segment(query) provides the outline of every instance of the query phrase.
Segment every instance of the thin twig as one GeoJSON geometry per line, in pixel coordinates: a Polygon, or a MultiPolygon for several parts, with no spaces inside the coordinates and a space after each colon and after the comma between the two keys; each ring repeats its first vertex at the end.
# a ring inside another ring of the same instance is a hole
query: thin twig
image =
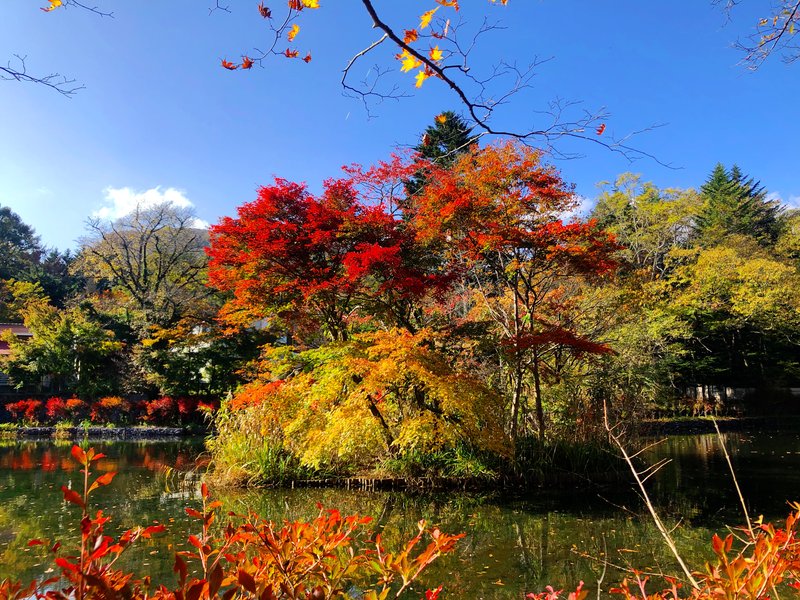
{"type": "Polygon", "coordinates": [[[715,429],[719,443],[721,447],[730,471],[738,497],[740,501],[750,535],[752,540],[754,533],[745,500],[742,493],[728,452],[717,423],[716,419],[713,416],[711,419],[715,429]]]}
{"type": "Polygon", "coordinates": [[[633,476],[641,493],[642,498],[656,526],[693,588],[700,590],[699,585],[681,556],[672,538],[661,520],[650,499],[640,475],[623,445],[618,436],[614,435],[608,421],[608,416],[606,403],[604,402],[603,410],[604,418],[604,424],[610,438],[619,449],[633,476]]]}

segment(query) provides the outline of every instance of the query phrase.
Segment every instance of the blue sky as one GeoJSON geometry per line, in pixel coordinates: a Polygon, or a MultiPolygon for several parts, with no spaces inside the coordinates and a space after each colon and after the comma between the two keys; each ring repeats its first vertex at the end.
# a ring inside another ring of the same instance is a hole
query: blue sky
{"type": "MultiPolygon", "coordinates": [[[[410,75],[399,80],[414,97],[377,106],[369,119],[358,101],[342,96],[339,81],[346,60],[377,37],[359,1],[321,0],[322,9],[304,14],[297,46],[314,54],[311,64],[279,59],[249,72],[228,72],[219,67],[220,58],[234,59],[265,42],[267,33],[252,1],[229,0],[231,13],[207,11],[212,0],[96,0],[115,12],[112,20],[74,9],[42,13],[36,0],[4,0],[0,20],[0,59],[25,54],[30,71],[66,73],[87,86],[69,100],[41,86],[0,81],[0,203],[18,212],[51,246],[74,247],[90,214],[114,215],[143,194],[194,206],[200,219],[212,223],[255,197],[256,189],[276,176],[307,183],[313,190],[349,162],[368,164],[387,156],[396,147],[417,144],[420,132],[443,110],[462,110],[441,83],[431,79],[416,93],[410,75]]],[[[609,133],[621,135],[664,122],[664,126],[637,136],[633,144],[678,168],[670,169],[648,159],[633,162],[594,145],[564,145],[562,150],[583,152],[584,158],[554,161],[582,197],[597,196],[597,183],[634,170],[661,187],[699,187],[716,162],[737,163],[787,203],[800,204],[798,165],[800,66],[785,65],[775,58],[753,73],[738,65],[741,56],[730,46],[737,37],[748,33],[769,2],[754,0],[732,15],[731,21],[708,0],[677,0],[670,2],[571,0],[510,0],[508,7],[492,6],[485,0],[462,0],[462,14],[473,20],[486,15],[506,26],[478,46],[474,68],[479,69],[502,57],[525,65],[535,57],[553,59],[538,68],[532,88],[505,105],[496,122],[521,129],[537,120],[536,112],[556,98],[579,101],[588,110],[607,108],[609,133]]],[[[376,5],[398,29],[414,24],[414,17],[434,4],[432,0],[376,0],[376,5]]],[[[375,56],[385,66],[394,64],[388,49],[375,56]]]]}

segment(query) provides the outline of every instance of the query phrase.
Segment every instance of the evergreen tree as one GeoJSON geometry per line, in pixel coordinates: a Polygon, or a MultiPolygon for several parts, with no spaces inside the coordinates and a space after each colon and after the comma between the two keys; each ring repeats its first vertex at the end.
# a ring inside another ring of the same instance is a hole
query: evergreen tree
{"type": "Polygon", "coordinates": [[[779,232],[779,224],[778,220],[781,210],[779,202],[775,200],[768,200],[765,188],[757,181],[744,175],[739,167],[735,165],[728,172],[722,164],[718,163],[701,189],[705,204],[696,218],[695,227],[695,234],[700,244],[707,246],[712,246],[722,241],[727,235],[745,235],[753,238],[763,245],[768,245],[775,241],[779,232]]]}
{"type": "MultiPolygon", "coordinates": [[[[464,119],[452,111],[445,111],[436,117],[434,124],[427,127],[422,136],[420,144],[413,148],[424,158],[446,168],[452,165],[459,156],[469,150],[470,146],[477,142],[477,136],[472,135],[472,129],[464,119]]],[[[408,195],[416,195],[426,182],[427,178],[425,172],[419,172],[406,184],[408,195]]]]}

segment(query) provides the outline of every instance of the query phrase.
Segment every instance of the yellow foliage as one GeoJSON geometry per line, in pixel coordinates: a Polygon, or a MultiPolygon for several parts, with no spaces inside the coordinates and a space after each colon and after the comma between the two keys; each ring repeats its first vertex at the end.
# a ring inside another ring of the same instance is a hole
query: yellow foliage
{"type": "Polygon", "coordinates": [[[257,382],[245,387],[234,399],[233,404],[247,410],[257,409],[265,420],[281,430],[283,446],[299,457],[302,464],[316,468],[328,466],[370,467],[391,455],[411,451],[435,451],[463,443],[503,455],[510,454],[510,443],[503,429],[502,399],[477,378],[454,368],[441,349],[439,336],[426,330],[413,334],[402,329],[357,334],[351,340],[289,356],[286,350],[276,349],[265,354],[266,377],[272,379],[271,383],[257,382]]]}

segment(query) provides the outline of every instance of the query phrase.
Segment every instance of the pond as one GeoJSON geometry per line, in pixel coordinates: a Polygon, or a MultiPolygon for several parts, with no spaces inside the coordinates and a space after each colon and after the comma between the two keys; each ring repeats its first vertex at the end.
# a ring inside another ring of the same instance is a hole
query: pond
{"type": "MultiPolygon", "coordinates": [[[[314,517],[321,505],[373,516],[389,545],[411,536],[420,517],[440,525],[444,531],[467,533],[455,553],[435,563],[417,589],[443,582],[449,598],[521,598],[525,592],[543,590],[545,585],[569,588],[581,580],[595,588],[605,563],[657,572],[676,573],[676,567],[636,495],[624,484],[597,486],[587,484],[582,487],[563,490],[540,487],[513,498],[498,495],[453,493],[432,495],[326,489],[258,490],[223,493],[224,509],[241,513],[252,510],[276,520],[314,517]]],[[[198,504],[199,469],[194,468],[203,449],[200,442],[98,442],[91,445],[109,456],[97,463],[97,471],[119,471],[112,484],[95,495],[97,506],[114,517],[109,533],[155,522],[165,523],[169,532],[140,545],[124,557],[126,564],[146,568],[155,580],[171,580],[173,551],[187,548],[184,539],[198,527],[184,514],[184,507],[198,504]]],[[[70,443],[36,442],[2,442],[0,449],[0,578],[12,576],[24,579],[40,576],[49,565],[42,547],[27,547],[28,539],[74,540],[77,508],[61,501],[60,485],[80,487],[79,471],[69,457],[70,443]]],[[[711,534],[743,520],[723,455],[714,435],[674,436],[647,452],[649,462],[668,457],[672,461],[647,483],[668,525],[676,526],[675,537],[684,556],[695,564],[708,557],[711,534]]],[[[778,520],[789,511],[786,502],[800,495],[800,434],[792,432],[724,434],[752,514],[778,520]]],[[[621,572],[609,565],[602,588],[621,580],[621,572]]]]}

